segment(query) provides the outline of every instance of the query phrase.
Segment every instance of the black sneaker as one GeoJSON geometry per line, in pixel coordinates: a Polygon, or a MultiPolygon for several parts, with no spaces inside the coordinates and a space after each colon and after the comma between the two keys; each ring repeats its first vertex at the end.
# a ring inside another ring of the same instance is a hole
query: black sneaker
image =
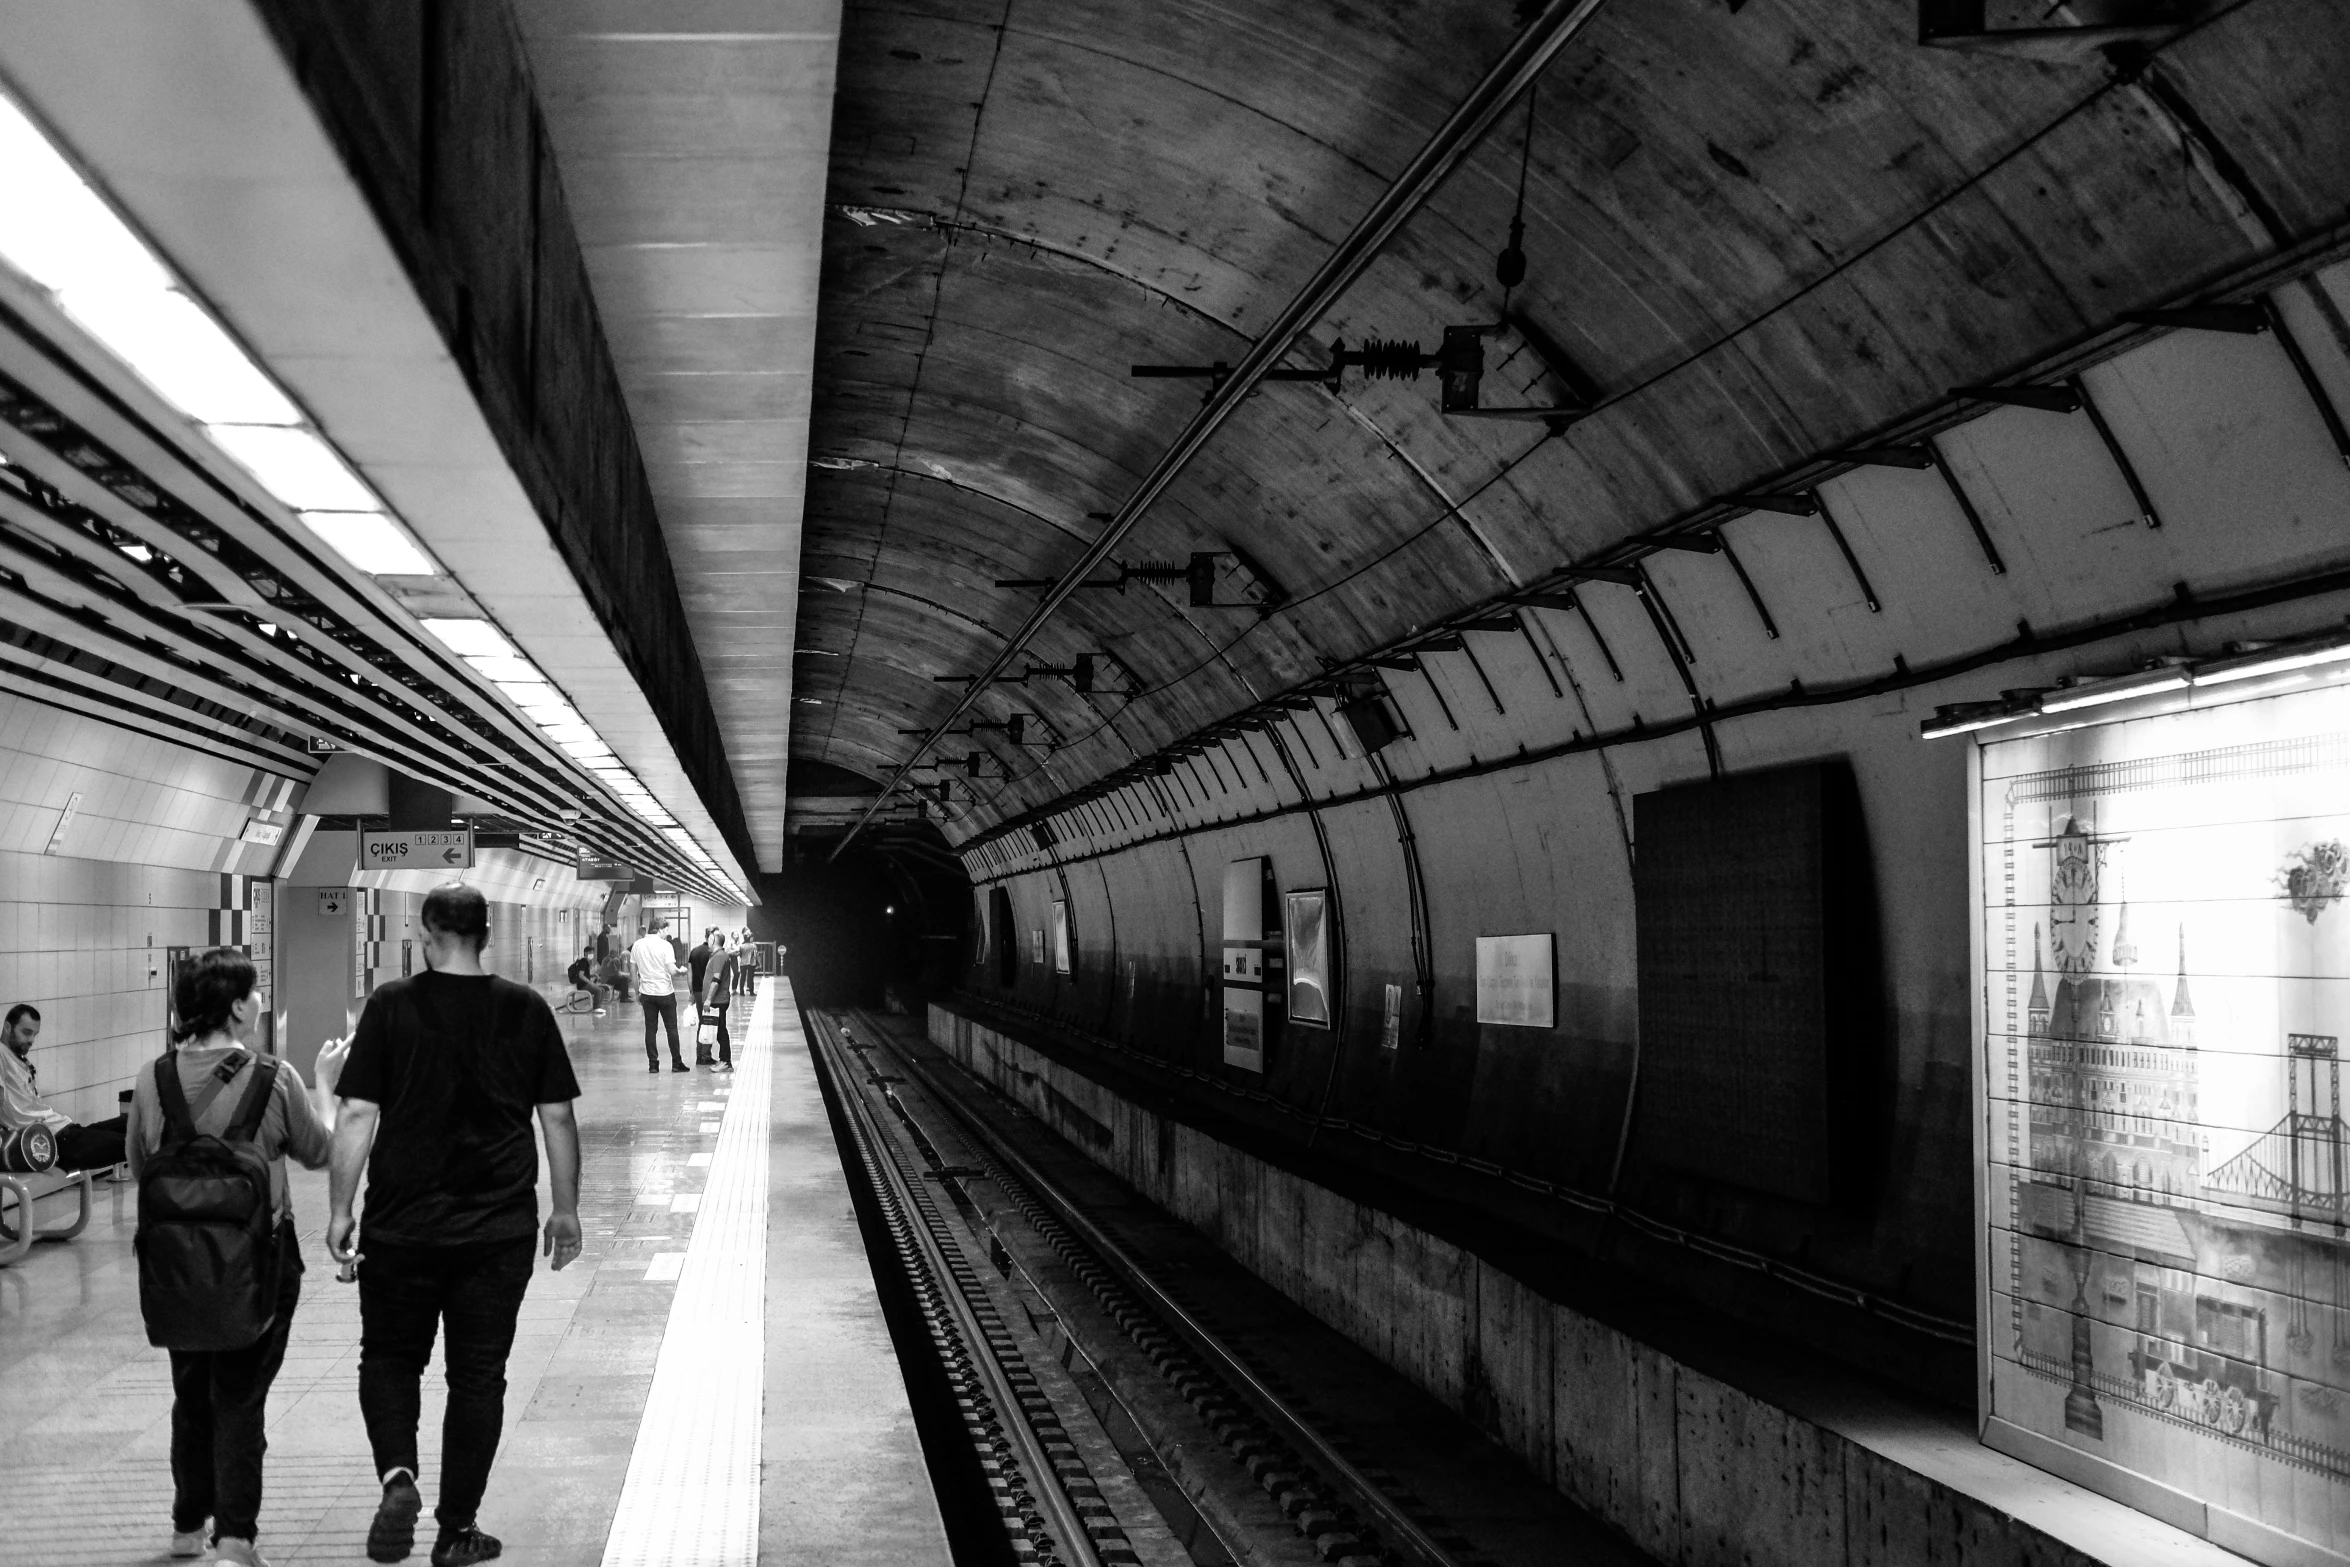
{"type": "Polygon", "coordinates": [[[681,1060],[674,1061],[670,1069],[673,1073],[688,1073],[693,1069],[681,1060]]]}
{"type": "Polygon", "coordinates": [[[402,1561],[410,1555],[414,1544],[415,1526],[421,1510],[421,1498],[413,1479],[402,1477],[385,1484],[379,1506],[369,1529],[366,1548],[368,1557],[374,1562],[387,1563],[402,1561]]]}
{"type": "Polygon", "coordinates": [[[661,1071],[661,1067],[657,1061],[649,1064],[647,1072],[658,1075],[661,1071]]]}
{"type": "Polygon", "coordinates": [[[471,1525],[461,1530],[441,1535],[431,1554],[432,1567],[466,1567],[498,1557],[502,1551],[502,1542],[471,1525]]]}

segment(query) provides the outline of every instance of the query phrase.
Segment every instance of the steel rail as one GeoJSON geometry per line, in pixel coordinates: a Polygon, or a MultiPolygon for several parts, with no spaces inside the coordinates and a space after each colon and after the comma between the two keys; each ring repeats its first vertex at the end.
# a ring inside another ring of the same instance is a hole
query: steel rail
{"type": "Polygon", "coordinates": [[[1152,505],[1308,327],[1330,308],[1515,100],[1598,12],[1605,0],[1549,0],[1279,314],[1211,394],[1134,491],[1075,562],[1061,574],[1015,633],[901,766],[827,858],[835,861],[931,749],[1024,650],[1046,623],[1110,555],[1152,505]]]}
{"type": "Polygon", "coordinates": [[[1460,1567],[1457,1560],[1227,1346],[1219,1336],[1165,1290],[1127,1250],[1000,1135],[939,1088],[932,1072],[859,1008],[861,1021],[897,1060],[990,1156],[1001,1161],[1054,1213],[1102,1257],[1127,1284],[1234,1383],[1292,1439],[1361,1501],[1381,1526],[1433,1567],[1460,1567]]]}
{"type": "Polygon", "coordinates": [[[1060,1473],[1030,1424],[1019,1392],[996,1357],[989,1335],[958,1283],[955,1267],[924,1220],[923,1206],[854,1080],[860,1066],[835,1036],[831,1018],[811,1010],[805,1014],[824,1061],[839,1086],[842,1108],[859,1143],[859,1152],[876,1181],[886,1183],[907,1218],[906,1231],[927,1267],[999,1413],[999,1422],[1017,1447],[1022,1466],[1032,1478],[1030,1493],[1041,1504],[1056,1534],[1056,1554],[1074,1567],[1105,1567],[1093,1538],[1062,1485],[1060,1473]]]}

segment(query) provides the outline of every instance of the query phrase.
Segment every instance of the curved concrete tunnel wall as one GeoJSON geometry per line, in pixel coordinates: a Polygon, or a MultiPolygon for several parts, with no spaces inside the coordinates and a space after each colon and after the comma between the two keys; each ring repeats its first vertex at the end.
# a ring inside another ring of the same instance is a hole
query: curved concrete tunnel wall
{"type": "MultiPolygon", "coordinates": [[[[1696,556],[1651,560],[1651,583],[1696,654],[1689,666],[1724,703],[1781,686],[1787,705],[1714,724],[1704,733],[1639,734],[1689,711],[1662,638],[1625,587],[1580,588],[1588,612],[1526,609],[1529,634],[1486,632],[1384,679],[1409,733],[1371,762],[1338,757],[1328,703],[1270,732],[1241,736],[1119,796],[1046,814],[1049,848],[1019,821],[964,846],[978,892],[1007,891],[1021,959],[1015,984],[999,985],[995,951],[966,973],[972,996],[1187,1073],[1176,1091],[1279,1140],[1587,1247],[1602,1241],[1585,1210],[1527,1198],[1528,1180],[1601,1197],[1949,1324],[1925,1335],[1620,1230],[1603,1241],[1608,1268],[1620,1267],[1959,1403],[1971,1398],[1973,1289],[1966,739],[1920,740],[1936,704],[2341,624],[2350,584],[2308,571],[2350,522],[2350,479],[2317,404],[2274,339],[2196,332],[2145,344],[2088,375],[2160,514],[2151,529],[2084,417],[2004,408],[1941,437],[1962,485],[2009,562],[1996,576],[1938,476],[1860,469],[1822,488],[1882,606],[1875,612],[1819,519],[1757,516],[1772,546],[1740,557],[1777,621],[1768,638],[1727,561],[1696,556]],[[1870,1175],[1845,1203],[1807,1204],[1685,1173],[1653,1119],[1625,1118],[1640,1041],[1632,834],[1635,796],[1679,784],[1838,757],[1857,781],[1876,894],[1883,1005],[1880,1109],[1848,1132],[1877,1149],[1870,1175]],[[1225,866],[1264,856],[1281,890],[1332,889],[1336,1028],[1288,1025],[1259,1075],[1222,1064],[1217,980],[1225,866]],[[1534,932],[1556,935],[1557,1026],[1543,1030],[1475,1022],[1474,937],[1534,932]],[[1810,705],[1789,681],[1857,680],[1961,656],[2020,619],[2048,636],[2130,614],[2151,622],[1903,689],[1810,705]],[[1032,960],[1056,900],[1069,904],[1074,975],[1032,960]],[[1416,858],[1431,984],[1423,1037],[1414,923],[1416,858]],[[1383,995],[1394,984],[1405,1001],[1398,1049],[1382,1049],[1383,995]],[[2225,609],[2225,595],[2274,583],[2276,602],[2225,609]],[[1591,648],[1591,623],[1608,639],[1620,684],[1591,648]]],[[[2350,356],[2324,327],[2297,336],[2329,399],[2350,407],[2350,356]]],[[[2338,271],[2310,285],[2335,301],[2346,283],[2338,271]]]]}

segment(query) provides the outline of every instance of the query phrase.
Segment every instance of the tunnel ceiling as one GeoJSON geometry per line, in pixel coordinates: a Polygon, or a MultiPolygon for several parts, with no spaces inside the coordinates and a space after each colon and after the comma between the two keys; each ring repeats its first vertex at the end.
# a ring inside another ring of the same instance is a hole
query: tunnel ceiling
{"type": "MultiPolygon", "coordinates": [[[[1182,582],[1079,593],[1030,648],[1036,665],[1109,652],[1141,688],[1130,700],[1042,678],[983,694],[973,716],[1038,713],[1060,748],[1012,750],[1000,734],[944,742],[943,755],[991,749],[1014,776],[979,786],[947,826],[958,840],[1451,612],[1800,469],[1826,450],[1949,418],[1949,392],[2120,343],[2123,312],[2180,302],[2332,241],[2350,132],[2324,63],[2350,54],[2350,19],[2323,0],[2257,0],[2219,12],[2130,72],[2093,53],[2047,62],[1921,47],[1904,2],[1614,0],[1507,116],[1289,359],[1322,365],[1334,339],[1409,338],[1433,350],[1445,325],[1515,320],[1489,340],[1483,402],[1552,405],[1589,392],[1597,411],[1565,428],[1440,416],[1433,379],[1266,386],[1245,404],[1118,550],[1127,566],[1237,548],[1287,595],[1276,613],[1187,607],[1182,582]],[[1493,279],[1522,172],[1528,277],[1508,296],[1493,279]]],[[[1064,570],[1195,410],[1205,382],[1130,378],[1131,363],[1234,361],[1504,48],[1516,24],[1510,4],[934,6],[917,12],[851,0],[843,17],[819,312],[790,756],[885,779],[960,692],[938,679],[984,668],[1039,596],[992,583],[1064,570]]],[[[1740,549],[1767,557],[1775,536],[1752,532],[1740,549]]]]}

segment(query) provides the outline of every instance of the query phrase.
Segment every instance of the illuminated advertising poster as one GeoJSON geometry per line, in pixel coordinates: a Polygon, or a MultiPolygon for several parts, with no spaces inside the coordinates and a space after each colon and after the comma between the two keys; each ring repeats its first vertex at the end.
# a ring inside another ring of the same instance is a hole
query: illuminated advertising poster
{"type": "Polygon", "coordinates": [[[1996,1447],[2161,1515],[2236,1551],[2278,1564],[2350,1553],[2350,1274],[2341,1052],[2350,1024],[2350,695],[2317,690],[1984,743],[1976,802],[1981,1029],[1984,1439],[1996,1447]]]}
{"type": "Polygon", "coordinates": [[[1289,892],[1283,896],[1283,942],[1289,970],[1287,1017],[1293,1023],[1330,1027],[1326,889],[1289,892]]]}

